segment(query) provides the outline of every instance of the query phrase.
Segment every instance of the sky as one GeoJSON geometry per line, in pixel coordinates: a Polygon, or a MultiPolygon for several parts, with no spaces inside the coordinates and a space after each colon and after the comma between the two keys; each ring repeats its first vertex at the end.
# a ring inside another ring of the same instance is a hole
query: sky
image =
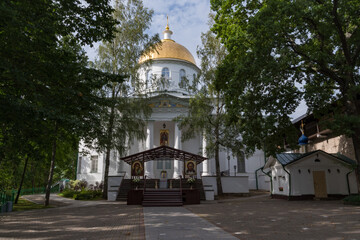
{"type": "MultiPolygon", "coordinates": [[[[208,18],[210,11],[210,1],[208,0],[143,0],[144,6],[154,10],[151,26],[148,33],[151,35],[159,34],[160,38],[163,39],[163,32],[165,29],[167,21],[167,14],[169,17],[169,26],[171,31],[173,32],[172,39],[184,46],[192,53],[198,66],[201,65],[196,53],[197,46],[201,44],[200,34],[209,30],[208,22],[208,18]]],[[[99,44],[95,44],[92,49],[88,45],[85,49],[91,61],[95,60],[96,54],[96,50],[99,44]]]]}
{"type": "MultiPolygon", "coordinates": [[[[144,6],[154,10],[151,26],[148,33],[151,35],[158,33],[161,39],[163,38],[163,32],[166,26],[166,16],[169,15],[169,26],[171,31],[173,32],[172,39],[184,46],[192,53],[198,66],[201,65],[196,53],[197,46],[201,45],[201,41],[200,37],[202,32],[206,32],[209,30],[208,21],[210,10],[210,0],[143,0],[144,6]]],[[[307,108],[304,102],[302,102],[291,118],[294,119],[306,113],[307,108]]],[[[94,60],[96,56],[96,50],[99,44],[95,44],[93,48],[87,47],[85,49],[88,54],[90,60],[94,60]]]]}

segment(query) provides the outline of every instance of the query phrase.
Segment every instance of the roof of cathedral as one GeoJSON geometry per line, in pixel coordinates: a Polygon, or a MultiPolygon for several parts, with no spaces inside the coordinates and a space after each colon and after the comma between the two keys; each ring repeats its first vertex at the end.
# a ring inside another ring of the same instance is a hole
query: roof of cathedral
{"type": "Polygon", "coordinates": [[[173,32],[169,29],[169,25],[167,23],[166,30],[162,33],[164,33],[164,39],[161,40],[161,45],[160,43],[156,50],[151,51],[151,52],[140,57],[139,62],[142,63],[148,60],[153,59],[151,60],[166,59],[174,59],[181,60],[194,64],[196,67],[196,63],[195,60],[193,56],[188,49],[172,40],[171,36],[173,32]]]}

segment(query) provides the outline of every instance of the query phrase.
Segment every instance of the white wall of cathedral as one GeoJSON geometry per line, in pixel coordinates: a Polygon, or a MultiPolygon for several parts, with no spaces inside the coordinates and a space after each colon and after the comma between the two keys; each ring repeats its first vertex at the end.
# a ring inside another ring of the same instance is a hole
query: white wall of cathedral
{"type": "MultiPolygon", "coordinates": [[[[257,189],[255,188],[266,190],[270,190],[270,180],[268,176],[264,174],[261,170],[257,171],[257,181],[258,183],[256,187],[256,178],[255,173],[259,168],[263,167],[265,163],[264,152],[261,150],[256,150],[253,155],[244,158],[245,169],[241,169],[239,165],[238,157],[233,155],[232,152],[226,149],[222,149],[219,154],[220,171],[226,173],[230,172],[230,176],[248,176],[249,185],[249,189],[257,189]],[[230,156],[230,159],[227,157],[230,156]],[[236,166],[236,168],[233,167],[236,166]]],[[[216,176],[216,167],[215,158],[213,157],[208,160],[209,162],[209,168],[208,175],[212,176],[216,176]]]]}
{"type": "Polygon", "coordinates": [[[162,75],[162,71],[165,67],[169,69],[169,86],[165,88],[170,91],[181,90],[185,90],[181,88],[180,89],[179,84],[181,79],[180,74],[180,70],[185,70],[185,76],[189,81],[190,84],[192,84],[194,76],[199,74],[199,69],[194,65],[181,60],[177,60],[171,59],[173,60],[153,60],[152,65],[150,66],[143,65],[143,67],[139,70],[140,78],[148,89],[152,90],[156,90],[156,88],[151,88],[153,85],[151,81],[149,81],[148,72],[149,70],[153,74],[153,78],[159,79],[162,75]]]}
{"type": "Polygon", "coordinates": [[[105,159],[105,155],[96,151],[97,150],[87,148],[81,141],[80,143],[78,157],[77,173],[77,177],[76,179],[80,180],[84,180],[88,182],[88,184],[94,184],[98,181],[100,183],[103,179],[104,165],[105,159]]]}
{"type": "MultiPolygon", "coordinates": [[[[265,161],[263,151],[257,149],[253,155],[245,158],[245,171],[239,171],[238,158],[229,151],[225,149],[222,149],[219,154],[220,164],[220,171],[225,172],[230,170],[230,176],[249,176],[249,189],[256,189],[256,182],[255,171],[264,165],[265,161]],[[228,158],[230,155],[230,161],[228,158]]],[[[105,154],[97,152],[86,148],[81,144],[79,150],[77,179],[84,179],[90,184],[94,184],[103,180],[105,158],[105,154]],[[98,157],[97,170],[96,172],[92,171],[92,162],[91,158],[96,156],[98,157]]],[[[131,165],[119,160],[122,157],[145,151],[145,141],[143,140],[134,139],[125,155],[121,156],[114,150],[112,150],[110,156],[110,163],[109,176],[123,176],[125,173],[125,178],[130,178],[131,174],[131,165]]],[[[164,129],[163,125],[166,125],[165,129],[169,130],[169,146],[174,148],[175,136],[175,122],[169,121],[154,121],[153,148],[160,146],[160,130],[164,129]]],[[[182,142],[181,147],[182,150],[196,154],[201,154],[202,148],[202,134],[195,134],[195,137],[189,140],[182,142]]],[[[216,167],[215,160],[213,157],[208,160],[208,172],[204,168],[204,164],[202,163],[197,166],[198,178],[206,171],[209,175],[216,176],[216,167]]],[[[257,171],[258,181],[258,188],[261,189],[269,190],[270,186],[270,179],[261,171],[257,171]]],[[[156,162],[154,162],[153,167],[154,172],[160,172],[161,170],[157,168],[156,162]]],[[[171,176],[173,170],[169,170],[168,176],[171,176]]]]}

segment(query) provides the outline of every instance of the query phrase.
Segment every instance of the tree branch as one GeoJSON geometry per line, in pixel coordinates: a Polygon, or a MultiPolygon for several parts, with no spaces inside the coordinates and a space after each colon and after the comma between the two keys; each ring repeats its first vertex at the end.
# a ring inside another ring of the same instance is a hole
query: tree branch
{"type": "Polygon", "coordinates": [[[293,41],[289,39],[288,41],[290,44],[291,49],[297,54],[304,58],[310,62],[314,62],[315,63],[320,67],[319,72],[323,73],[323,74],[332,79],[333,79],[340,84],[343,84],[344,80],[338,76],[337,76],[335,72],[328,68],[325,64],[313,59],[303,52],[298,49],[296,45],[293,41]]]}
{"type": "Polygon", "coordinates": [[[338,7],[338,0],[334,0],[333,3],[333,9],[332,13],[334,17],[333,20],[335,24],[337,31],[338,32],[342,47],[344,52],[345,58],[347,62],[351,67],[352,65],[352,61],[348,47],[347,40],[346,42],[346,37],[343,31],[339,20],[337,11],[338,7]]]}
{"type": "Polygon", "coordinates": [[[355,51],[352,59],[353,65],[352,66],[354,67],[356,63],[357,58],[359,58],[360,54],[360,45],[358,45],[355,51]]]}

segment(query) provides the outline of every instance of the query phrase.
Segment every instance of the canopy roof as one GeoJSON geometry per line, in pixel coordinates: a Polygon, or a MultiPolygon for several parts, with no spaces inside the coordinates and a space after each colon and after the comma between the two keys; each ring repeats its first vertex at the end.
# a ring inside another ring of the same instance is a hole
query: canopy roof
{"type": "Polygon", "coordinates": [[[168,146],[161,146],[156,148],[155,148],[141,152],[128,156],[122,158],[120,159],[124,161],[129,164],[130,164],[135,161],[144,161],[144,162],[156,160],[162,160],[166,158],[177,159],[182,161],[191,160],[195,160],[197,165],[208,158],[188,152],[170,147],[168,146]]]}

